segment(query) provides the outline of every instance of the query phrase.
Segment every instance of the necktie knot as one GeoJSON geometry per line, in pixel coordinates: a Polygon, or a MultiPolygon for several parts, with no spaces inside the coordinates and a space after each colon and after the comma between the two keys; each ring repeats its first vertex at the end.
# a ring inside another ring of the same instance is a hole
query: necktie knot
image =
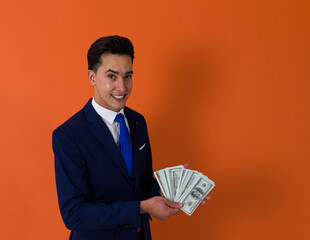
{"type": "Polygon", "coordinates": [[[124,115],[121,113],[120,113],[115,117],[115,121],[119,123],[124,123],[125,122],[124,115]]]}

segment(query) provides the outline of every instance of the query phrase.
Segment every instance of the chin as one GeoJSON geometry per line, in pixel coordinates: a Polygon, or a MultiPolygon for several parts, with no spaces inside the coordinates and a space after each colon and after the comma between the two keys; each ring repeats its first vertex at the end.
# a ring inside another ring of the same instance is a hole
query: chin
{"type": "Polygon", "coordinates": [[[113,108],[115,112],[118,112],[126,106],[125,105],[116,107],[113,108]]]}

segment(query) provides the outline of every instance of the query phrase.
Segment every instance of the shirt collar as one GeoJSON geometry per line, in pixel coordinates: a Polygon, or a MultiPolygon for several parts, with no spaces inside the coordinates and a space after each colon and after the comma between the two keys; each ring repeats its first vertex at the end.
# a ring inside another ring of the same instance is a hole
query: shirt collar
{"type": "Polygon", "coordinates": [[[124,116],[124,109],[122,109],[118,112],[115,112],[105,108],[101,106],[97,103],[95,102],[94,98],[93,98],[91,103],[95,110],[100,116],[100,117],[106,121],[111,124],[113,123],[115,118],[117,114],[122,113],[124,116]]]}

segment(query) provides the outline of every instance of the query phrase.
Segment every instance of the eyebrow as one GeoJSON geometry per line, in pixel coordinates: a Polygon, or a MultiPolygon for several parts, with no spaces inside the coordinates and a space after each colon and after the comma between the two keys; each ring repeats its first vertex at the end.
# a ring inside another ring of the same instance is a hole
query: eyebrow
{"type": "MultiPolygon", "coordinates": [[[[106,72],[111,72],[115,74],[119,74],[120,73],[116,71],[111,69],[109,69],[105,72],[108,73],[106,72]]],[[[132,69],[131,71],[128,71],[124,74],[133,74],[133,73],[132,69]]]]}

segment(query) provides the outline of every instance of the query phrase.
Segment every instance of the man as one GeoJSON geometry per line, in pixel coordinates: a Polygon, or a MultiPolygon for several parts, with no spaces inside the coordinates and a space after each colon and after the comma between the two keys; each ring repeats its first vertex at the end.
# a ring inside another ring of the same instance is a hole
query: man
{"type": "Polygon", "coordinates": [[[172,215],[177,214],[182,204],[172,202],[158,195],[159,186],[153,176],[151,152],[146,123],[142,115],[125,106],[132,89],[132,83],[134,51],[132,44],[129,39],[118,36],[111,36],[101,38],[94,42],[88,52],[88,79],[94,90],[94,95],[83,108],[53,132],[53,148],[55,156],[55,169],[58,198],[61,214],[66,227],[71,230],[70,240],[96,240],[115,239],[120,240],[151,239],[149,221],[150,215],[160,220],[168,219],[172,215]]]}

